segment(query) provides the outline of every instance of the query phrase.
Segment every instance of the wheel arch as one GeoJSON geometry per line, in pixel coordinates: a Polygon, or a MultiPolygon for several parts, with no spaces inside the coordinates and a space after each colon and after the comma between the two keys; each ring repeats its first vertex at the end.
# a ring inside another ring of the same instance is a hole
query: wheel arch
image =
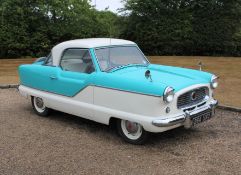
{"type": "Polygon", "coordinates": [[[111,116],[109,120],[109,121],[108,125],[112,128],[116,128],[117,124],[117,120],[118,121],[122,119],[112,116],[111,116]]]}

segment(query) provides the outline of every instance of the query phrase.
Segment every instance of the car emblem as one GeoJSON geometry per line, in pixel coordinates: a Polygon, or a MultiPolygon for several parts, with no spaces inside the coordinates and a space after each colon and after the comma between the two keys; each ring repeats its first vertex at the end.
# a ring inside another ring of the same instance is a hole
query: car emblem
{"type": "Polygon", "coordinates": [[[195,91],[194,90],[191,94],[191,100],[194,100],[192,101],[196,100],[197,96],[195,91]]]}

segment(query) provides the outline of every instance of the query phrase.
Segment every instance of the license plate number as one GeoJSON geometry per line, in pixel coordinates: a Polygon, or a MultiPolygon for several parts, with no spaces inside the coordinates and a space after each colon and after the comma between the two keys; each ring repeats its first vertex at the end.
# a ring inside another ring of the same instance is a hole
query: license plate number
{"type": "Polygon", "coordinates": [[[210,119],[212,117],[211,112],[207,112],[209,113],[200,114],[199,116],[194,116],[196,117],[192,118],[192,122],[193,126],[203,122],[210,119]]]}

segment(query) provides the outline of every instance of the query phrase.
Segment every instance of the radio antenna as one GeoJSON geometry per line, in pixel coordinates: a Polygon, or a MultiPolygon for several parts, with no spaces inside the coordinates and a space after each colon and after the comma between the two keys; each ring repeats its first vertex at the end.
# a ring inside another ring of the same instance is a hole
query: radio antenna
{"type": "Polygon", "coordinates": [[[109,43],[108,56],[108,61],[110,64],[110,59],[111,49],[110,51],[111,47],[111,29],[112,31],[111,24],[111,20],[110,18],[109,25],[109,43]]]}

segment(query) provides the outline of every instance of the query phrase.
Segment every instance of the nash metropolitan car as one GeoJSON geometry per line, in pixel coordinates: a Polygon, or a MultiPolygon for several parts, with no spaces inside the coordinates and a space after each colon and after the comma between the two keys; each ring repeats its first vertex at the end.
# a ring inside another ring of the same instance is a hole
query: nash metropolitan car
{"type": "Polygon", "coordinates": [[[161,65],[151,64],[139,48],[136,43],[126,40],[106,38],[96,38],[94,39],[83,39],[67,41],[59,44],[52,48],[51,52],[47,57],[43,57],[28,65],[21,65],[19,68],[20,82],[19,90],[22,95],[31,99],[33,109],[38,115],[43,116],[48,115],[51,109],[57,110],[108,125],[115,123],[118,132],[123,139],[128,142],[134,144],[142,144],[147,139],[150,132],[155,133],[159,133],[179,127],[183,126],[189,128],[197,124],[209,119],[214,115],[216,107],[218,103],[214,98],[213,94],[214,90],[218,85],[218,77],[212,74],[197,70],[161,65]]]}

